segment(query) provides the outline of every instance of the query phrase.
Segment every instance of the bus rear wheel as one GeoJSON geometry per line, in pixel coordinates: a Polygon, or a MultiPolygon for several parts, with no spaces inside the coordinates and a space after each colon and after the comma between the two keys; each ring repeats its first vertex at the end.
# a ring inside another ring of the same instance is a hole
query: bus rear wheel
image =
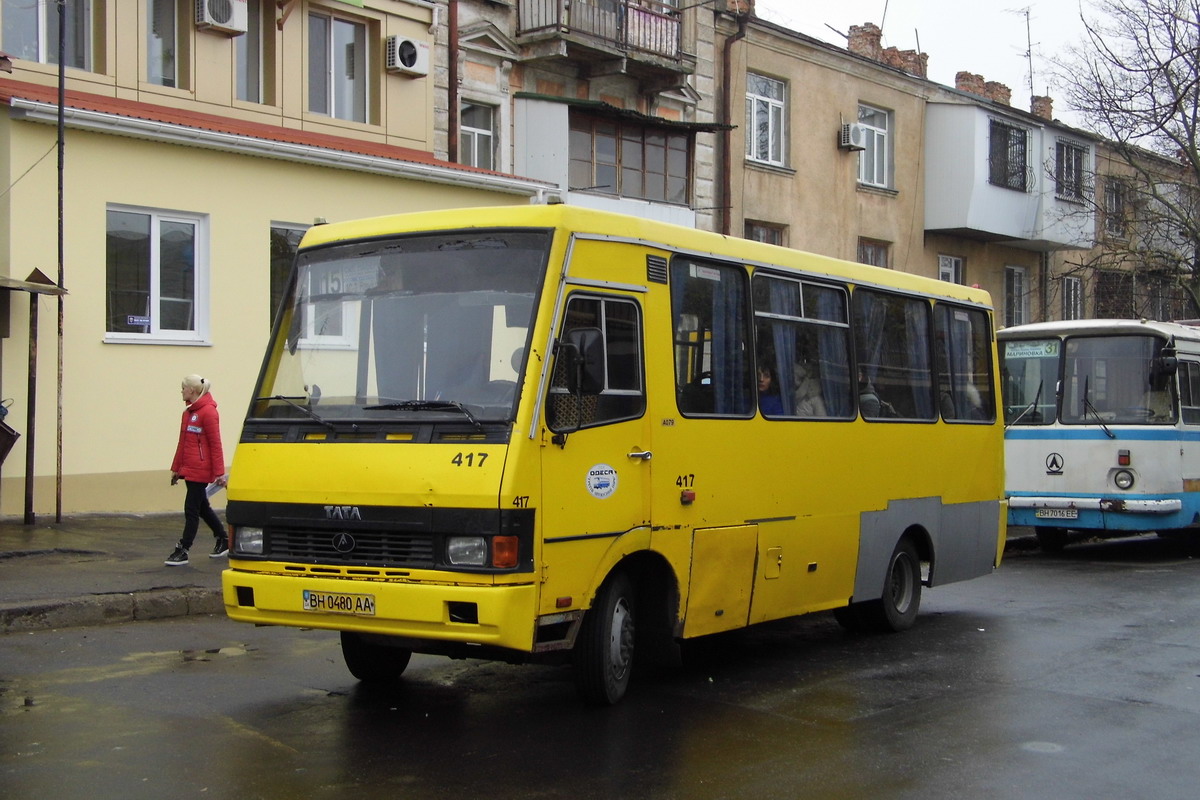
{"type": "Polygon", "coordinates": [[[610,578],[601,588],[591,609],[587,612],[574,646],[574,670],[577,689],[583,701],[595,705],[613,705],[626,694],[632,672],[635,646],[635,598],[632,584],[626,573],[618,573],[610,578]]]}
{"type": "Polygon", "coordinates": [[[412,653],[409,649],[381,644],[370,640],[362,634],[348,631],[341,631],[341,647],[344,660],[351,674],[360,681],[368,683],[392,683],[400,677],[408,666],[412,653]]]}
{"type": "Polygon", "coordinates": [[[884,580],[883,593],[879,599],[853,604],[848,607],[835,610],[835,619],[848,630],[868,630],[884,632],[898,632],[909,629],[915,623],[919,610],[921,595],[921,564],[916,548],[910,540],[904,538],[897,545],[890,559],[884,580]]]}

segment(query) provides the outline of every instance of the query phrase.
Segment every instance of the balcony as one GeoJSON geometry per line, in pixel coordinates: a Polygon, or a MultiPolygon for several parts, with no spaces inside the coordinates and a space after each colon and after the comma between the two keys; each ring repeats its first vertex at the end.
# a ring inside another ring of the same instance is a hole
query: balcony
{"type": "Polygon", "coordinates": [[[685,53],[681,39],[681,12],[672,5],[651,0],[519,0],[517,37],[527,60],[563,60],[583,65],[586,78],[624,73],[639,80],[648,91],[663,91],[681,86],[685,77],[695,70],[696,56],[685,53]]]}
{"type": "Polygon", "coordinates": [[[1087,171],[1091,173],[1090,141],[1070,130],[1024,115],[1013,115],[1011,120],[1000,118],[995,110],[968,104],[930,103],[926,109],[925,168],[925,231],[1041,252],[1094,247],[1095,216],[1090,204],[1058,196],[1054,176],[1056,145],[1062,140],[1078,141],[1079,147],[1089,149],[1087,171]],[[996,146],[997,125],[1001,131],[1018,132],[1019,138],[1007,138],[996,146]],[[1004,167],[997,167],[994,158],[1004,157],[1004,167]]]}

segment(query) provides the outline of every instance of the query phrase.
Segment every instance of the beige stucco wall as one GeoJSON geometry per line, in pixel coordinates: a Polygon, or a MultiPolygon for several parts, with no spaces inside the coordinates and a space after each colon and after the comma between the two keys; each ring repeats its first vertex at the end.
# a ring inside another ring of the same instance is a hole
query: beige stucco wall
{"type": "MultiPolygon", "coordinates": [[[[198,373],[214,381],[213,393],[220,404],[227,459],[232,454],[269,331],[269,229],[272,222],[310,224],[318,217],[335,220],[431,208],[526,203],[523,196],[400,179],[75,130],[67,138],[65,283],[63,457],[63,511],[171,511],[181,507],[183,490],[167,485],[182,406],[178,383],[185,374],[198,373]],[[207,215],[211,290],[211,345],[105,344],[106,207],[110,202],[207,215]]],[[[0,243],[0,273],[23,279],[35,266],[53,278],[57,270],[56,162],[52,155],[38,165],[0,201],[0,216],[11,225],[0,243]]],[[[29,298],[24,292],[11,295],[10,336],[0,344],[0,395],[14,400],[8,422],[24,434],[0,470],[0,515],[21,514],[24,496],[29,298]]],[[[42,515],[55,510],[56,299],[44,296],[40,303],[37,406],[35,511],[42,515]]],[[[54,126],[0,118],[1,166],[8,162],[6,185],[54,146],[54,126]]]]}

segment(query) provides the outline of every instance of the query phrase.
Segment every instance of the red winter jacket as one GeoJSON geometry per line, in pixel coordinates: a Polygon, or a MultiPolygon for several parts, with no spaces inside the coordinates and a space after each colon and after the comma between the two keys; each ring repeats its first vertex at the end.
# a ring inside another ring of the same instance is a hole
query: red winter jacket
{"type": "Polygon", "coordinates": [[[171,468],[172,472],[185,480],[211,483],[225,473],[225,467],[216,402],[210,394],[205,394],[189,405],[183,414],[178,445],[171,468]]]}

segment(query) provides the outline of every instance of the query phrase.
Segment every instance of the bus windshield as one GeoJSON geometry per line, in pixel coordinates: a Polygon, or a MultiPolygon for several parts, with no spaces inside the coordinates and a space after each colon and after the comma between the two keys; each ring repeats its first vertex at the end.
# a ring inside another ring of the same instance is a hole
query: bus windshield
{"type": "Polygon", "coordinates": [[[513,417],[537,297],[550,243],[549,231],[468,231],[355,242],[299,252],[291,293],[285,301],[273,348],[251,414],[258,418],[309,418],[328,424],[339,419],[370,420],[423,418],[510,421],[513,417]]]}
{"type": "Polygon", "coordinates": [[[1005,424],[1010,425],[1027,425],[1050,424],[1055,420],[1055,410],[1061,341],[1057,338],[1005,341],[1001,353],[1003,364],[1003,390],[1005,413],[1005,424]]]}
{"type": "Polygon", "coordinates": [[[1070,337],[1065,344],[1064,382],[1061,421],[1070,424],[1172,424],[1175,420],[1174,404],[1169,381],[1160,390],[1151,386],[1154,359],[1159,355],[1164,343],[1154,336],[1119,336],[1070,337]]]}

